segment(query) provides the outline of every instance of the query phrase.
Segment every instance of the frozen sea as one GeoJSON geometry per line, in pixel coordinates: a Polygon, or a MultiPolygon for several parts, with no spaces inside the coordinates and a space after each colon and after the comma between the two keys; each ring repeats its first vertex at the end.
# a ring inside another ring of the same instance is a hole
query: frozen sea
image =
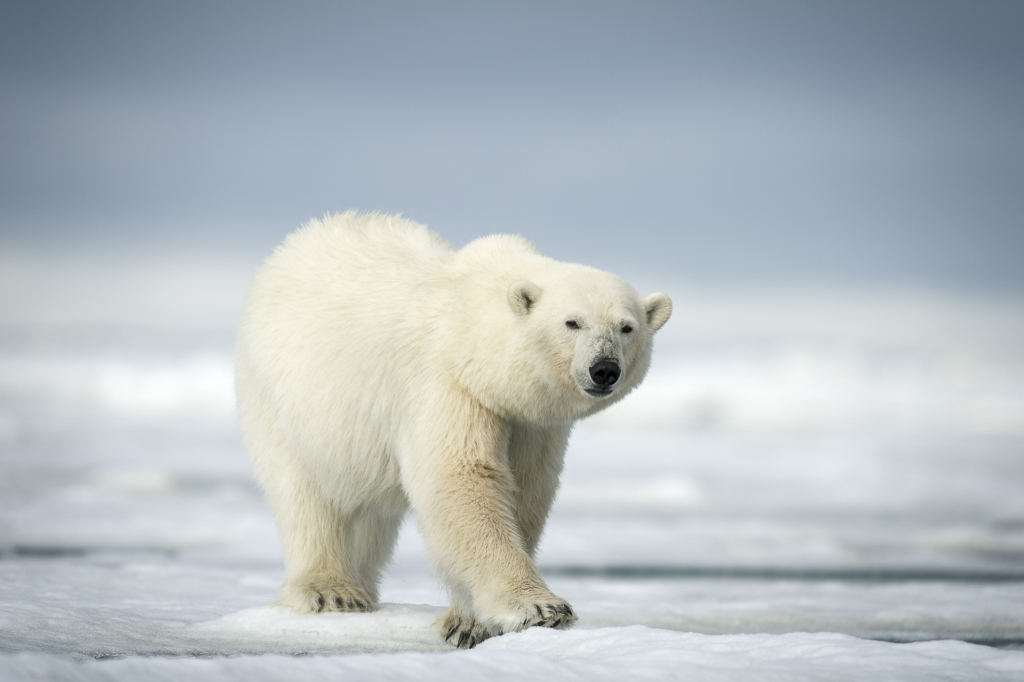
{"type": "Polygon", "coordinates": [[[297,616],[270,605],[283,577],[281,553],[270,511],[253,484],[234,420],[229,329],[41,323],[23,310],[5,323],[0,336],[0,680],[266,679],[581,679],[794,680],[799,679],[1024,680],[1024,303],[1014,300],[917,293],[744,292],[683,290],[673,293],[676,315],[657,339],[654,365],[644,386],[616,408],[578,426],[571,441],[563,484],[537,559],[553,591],[571,601],[581,620],[565,632],[537,628],[493,639],[468,652],[454,652],[431,628],[447,600],[432,577],[413,518],[407,519],[376,613],[297,616]]]}

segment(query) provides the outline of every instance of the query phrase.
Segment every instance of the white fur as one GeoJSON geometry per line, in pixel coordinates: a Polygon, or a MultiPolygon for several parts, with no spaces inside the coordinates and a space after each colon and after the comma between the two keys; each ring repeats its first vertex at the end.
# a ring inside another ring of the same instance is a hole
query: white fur
{"type": "Polygon", "coordinates": [[[300,611],[371,609],[377,600],[379,579],[407,507],[414,509],[435,569],[450,589],[454,603],[441,625],[443,637],[467,647],[489,636],[536,625],[563,627],[575,620],[570,607],[547,589],[532,559],[557,487],[565,449],[573,422],[616,402],[640,382],[649,365],[652,335],[670,317],[671,303],[663,293],[641,299],[628,284],[611,274],[546,258],[521,237],[491,235],[457,250],[421,225],[396,217],[348,213],[312,221],[287,238],[257,273],[244,307],[237,348],[236,381],[240,422],[257,477],[276,513],[288,570],[280,601],[300,611]],[[589,366],[601,359],[617,361],[622,373],[606,395],[595,396],[589,366]]]}

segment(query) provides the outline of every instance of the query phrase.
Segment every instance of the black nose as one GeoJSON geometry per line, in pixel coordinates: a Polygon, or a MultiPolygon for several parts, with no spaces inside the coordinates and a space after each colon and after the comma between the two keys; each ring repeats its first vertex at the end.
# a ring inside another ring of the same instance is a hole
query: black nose
{"type": "Polygon", "coordinates": [[[616,361],[603,360],[596,363],[590,367],[589,372],[592,379],[598,386],[605,387],[610,386],[616,382],[620,375],[620,367],[616,361]]]}

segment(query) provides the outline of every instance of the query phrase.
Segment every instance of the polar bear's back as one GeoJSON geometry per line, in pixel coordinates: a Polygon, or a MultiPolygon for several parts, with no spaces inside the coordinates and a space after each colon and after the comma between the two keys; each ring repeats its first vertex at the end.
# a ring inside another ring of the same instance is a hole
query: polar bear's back
{"type": "Polygon", "coordinates": [[[333,347],[337,341],[351,347],[361,336],[380,337],[382,325],[388,323],[402,324],[410,321],[410,310],[416,310],[416,301],[440,277],[445,264],[455,252],[451,245],[422,225],[397,217],[349,212],[311,221],[287,238],[264,263],[251,286],[243,312],[240,341],[253,341],[258,352],[261,343],[280,344],[295,352],[298,344],[316,341],[333,347]],[[322,335],[334,336],[334,342],[322,335]]]}
{"type": "Polygon", "coordinates": [[[417,223],[394,217],[348,213],[310,222],[286,239],[262,266],[251,287],[243,310],[236,353],[236,384],[239,412],[248,440],[255,461],[264,441],[285,439],[297,453],[314,461],[339,456],[344,452],[390,449],[379,427],[403,411],[402,401],[414,381],[415,364],[429,319],[422,317],[455,250],[445,241],[417,223]],[[363,427],[368,424],[378,425],[377,434],[363,427]],[[280,432],[265,432],[269,423],[280,432]]]}
{"type": "MultiPolygon", "coordinates": [[[[271,280],[276,288],[287,282],[305,281],[321,291],[326,286],[347,287],[383,284],[400,285],[407,281],[413,285],[417,275],[429,275],[454,253],[454,248],[446,241],[422,225],[399,217],[374,214],[359,214],[352,211],[309,222],[288,237],[266,261],[257,278],[257,285],[262,280],[271,280]]],[[[363,299],[373,296],[371,292],[364,292],[363,299]]]]}

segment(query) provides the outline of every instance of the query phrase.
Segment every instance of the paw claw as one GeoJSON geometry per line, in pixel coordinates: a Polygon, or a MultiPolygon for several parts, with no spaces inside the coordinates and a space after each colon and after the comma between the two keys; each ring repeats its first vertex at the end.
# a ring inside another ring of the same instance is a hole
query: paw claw
{"type": "Polygon", "coordinates": [[[553,603],[534,603],[530,605],[537,614],[533,617],[528,616],[521,627],[523,628],[535,626],[563,629],[569,627],[576,621],[576,617],[570,605],[561,600],[553,603]]]}
{"type": "Polygon", "coordinates": [[[464,616],[456,612],[451,611],[441,620],[434,625],[439,628],[443,639],[447,642],[460,649],[470,649],[489,638],[491,634],[473,618],[464,616]]]}

